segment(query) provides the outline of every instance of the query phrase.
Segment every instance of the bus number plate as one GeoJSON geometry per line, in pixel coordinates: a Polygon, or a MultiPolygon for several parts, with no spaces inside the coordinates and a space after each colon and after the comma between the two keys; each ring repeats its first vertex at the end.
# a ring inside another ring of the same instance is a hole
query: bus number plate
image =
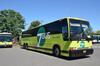
{"type": "Polygon", "coordinates": [[[86,53],[86,50],[84,50],[83,53],[86,53]]]}

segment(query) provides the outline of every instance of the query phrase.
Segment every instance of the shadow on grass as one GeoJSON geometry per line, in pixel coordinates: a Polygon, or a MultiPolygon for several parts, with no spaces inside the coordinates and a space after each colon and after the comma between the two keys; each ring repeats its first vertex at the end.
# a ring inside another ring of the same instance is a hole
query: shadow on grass
{"type": "MultiPolygon", "coordinates": [[[[73,60],[77,60],[81,59],[90,58],[90,56],[77,57],[71,57],[61,56],[59,57],[55,57],[57,58],[65,60],[70,60],[68,61],[73,60]]],[[[41,53],[46,55],[53,56],[52,54],[40,51],[32,49],[27,49],[27,50],[36,52],[41,53]]]]}

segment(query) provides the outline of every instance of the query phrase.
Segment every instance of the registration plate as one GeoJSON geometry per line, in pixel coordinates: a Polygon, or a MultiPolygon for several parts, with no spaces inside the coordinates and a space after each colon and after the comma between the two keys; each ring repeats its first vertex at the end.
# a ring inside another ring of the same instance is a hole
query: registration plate
{"type": "Polygon", "coordinates": [[[86,53],[86,50],[84,50],[83,53],[86,53]]]}

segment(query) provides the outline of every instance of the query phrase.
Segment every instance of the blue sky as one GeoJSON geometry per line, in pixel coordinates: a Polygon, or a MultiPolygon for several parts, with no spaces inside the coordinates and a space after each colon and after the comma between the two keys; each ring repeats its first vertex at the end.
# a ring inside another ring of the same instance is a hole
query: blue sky
{"type": "Polygon", "coordinates": [[[42,21],[42,24],[45,24],[56,20],[59,19],[66,17],[76,17],[85,19],[89,21],[90,21],[90,23],[94,31],[99,30],[100,30],[100,21],[99,23],[100,19],[100,0],[0,0],[0,10],[8,9],[12,9],[18,11],[16,12],[20,12],[24,17],[26,22],[26,30],[30,24],[33,20],[38,20],[42,21]]]}

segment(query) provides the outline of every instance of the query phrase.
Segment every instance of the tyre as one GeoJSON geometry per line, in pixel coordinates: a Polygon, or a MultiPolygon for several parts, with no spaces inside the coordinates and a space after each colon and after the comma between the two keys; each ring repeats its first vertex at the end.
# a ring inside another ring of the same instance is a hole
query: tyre
{"type": "Polygon", "coordinates": [[[25,43],[23,43],[22,48],[22,49],[26,48],[24,47],[25,43]]]}
{"type": "Polygon", "coordinates": [[[59,46],[54,46],[53,50],[53,54],[55,57],[59,57],[61,53],[60,48],[59,46]]]}
{"type": "Polygon", "coordinates": [[[24,49],[28,48],[26,47],[26,43],[23,43],[23,49],[24,49]]]}
{"type": "Polygon", "coordinates": [[[11,48],[14,46],[10,45],[10,49],[11,48]]]}
{"type": "Polygon", "coordinates": [[[28,43],[26,43],[26,47],[24,48],[28,49],[28,43]]]}

